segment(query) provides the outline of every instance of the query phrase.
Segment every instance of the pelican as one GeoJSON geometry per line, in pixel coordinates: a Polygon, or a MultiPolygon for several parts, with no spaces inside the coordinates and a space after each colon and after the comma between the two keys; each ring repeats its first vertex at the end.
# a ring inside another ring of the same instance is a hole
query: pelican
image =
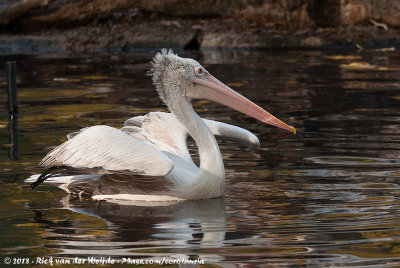
{"type": "MultiPolygon", "coordinates": [[[[49,174],[56,169],[66,169],[89,170],[90,175],[97,179],[100,174],[133,174],[132,180],[158,178],[144,194],[135,197],[147,201],[208,199],[223,196],[225,184],[225,171],[222,157],[215,137],[237,141],[254,148],[259,147],[259,139],[248,131],[239,127],[211,120],[202,119],[193,109],[191,102],[197,99],[207,99],[230,107],[260,121],[296,133],[295,128],[286,124],[215,78],[199,63],[192,59],[179,57],[170,50],[163,49],[154,56],[149,74],[159,95],[171,113],[153,112],[128,119],[121,129],[103,125],[89,127],[68,135],[68,140],[51,151],[43,159],[38,165],[48,169],[31,185],[32,189],[48,178],[49,174]],[[200,165],[196,166],[191,157],[187,147],[187,139],[189,135],[194,139],[198,148],[200,165]],[[154,195],[151,188],[161,186],[156,184],[164,184],[163,191],[154,195]]],[[[113,196],[117,198],[126,198],[126,193],[113,196]]],[[[74,180],[79,182],[79,176],[75,176],[74,180]]]]}

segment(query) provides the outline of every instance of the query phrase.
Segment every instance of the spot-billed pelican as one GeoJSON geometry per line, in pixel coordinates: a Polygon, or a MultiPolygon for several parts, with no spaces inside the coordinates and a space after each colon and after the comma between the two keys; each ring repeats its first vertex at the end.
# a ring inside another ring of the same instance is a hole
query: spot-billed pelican
{"type": "MultiPolygon", "coordinates": [[[[286,124],[218,80],[211,75],[196,60],[178,57],[171,51],[163,50],[155,55],[150,72],[154,84],[160,96],[172,113],[152,112],[144,116],[139,116],[128,119],[122,129],[101,125],[89,127],[68,135],[69,140],[60,145],[46,155],[39,166],[49,168],[30,186],[33,188],[46,179],[50,171],[58,168],[87,169],[96,178],[95,174],[105,174],[106,178],[110,174],[135,174],[132,180],[156,178],[154,185],[147,185],[148,191],[136,198],[145,200],[200,199],[219,197],[223,195],[225,182],[225,171],[222,157],[215,137],[238,141],[252,147],[259,147],[259,139],[247,130],[227,124],[200,118],[191,105],[191,101],[197,99],[208,99],[225,105],[263,122],[295,133],[295,128],[286,124]],[[187,147],[187,138],[189,134],[199,147],[200,167],[196,166],[191,157],[187,147]],[[161,188],[156,184],[164,184],[162,194],[151,195],[152,188],[161,188]]],[[[127,193],[103,196],[96,190],[93,194],[100,198],[125,198],[127,193]]],[[[79,175],[74,178],[79,181],[79,175]]]]}

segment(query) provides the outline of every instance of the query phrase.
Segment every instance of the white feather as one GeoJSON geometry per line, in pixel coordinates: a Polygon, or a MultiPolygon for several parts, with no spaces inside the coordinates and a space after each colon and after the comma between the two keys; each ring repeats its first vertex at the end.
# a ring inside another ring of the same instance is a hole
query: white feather
{"type": "MultiPolygon", "coordinates": [[[[144,116],[133,117],[125,121],[124,127],[121,130],[132,136],[148,143],[163,151],[174,154],[191,161],[191,157],[187,148],[187,138],[189,134],[187,130],[172,113],[158,112],[152,112],[144,116]]],[[[249,131],[239,127],[224,123],[212,120],[202,119],[210,129],[214,136],[223,140],[232,140],[240,143],[252,148],[258,148],[260,145],[258,138],[249,131]]]]}
{"type": "Polygon", "coordinates": [[[173,163],[165,154],[153,147],[117,129],[107,126],[100,125],[87,128],[75,136],[51,151],[42,161],[40,165],[44,167],[59,166],[66,166],[76,168],[101,168],[106,171],[126,171],[153,176],[164,176],[168,174],[173,167],[173,163]]]}

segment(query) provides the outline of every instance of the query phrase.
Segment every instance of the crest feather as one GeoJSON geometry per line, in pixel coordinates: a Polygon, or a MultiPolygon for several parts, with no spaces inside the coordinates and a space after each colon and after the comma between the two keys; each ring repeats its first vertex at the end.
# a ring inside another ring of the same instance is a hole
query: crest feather
{"type": "Polygon", "coordinates": [[[178,55],[174,54],[172,49],[168,49],[164,48],[162,50],[155,55],[151,63],[152,67],[148,73],[152,78],[153,83],[155,86],[158,92],[161,99],[165,102],[166,97],[164,91],[162,82],[163,74],[165,70],[170,63],[171,59],[170,57],[172,56],[176,56],[178,55]]]}

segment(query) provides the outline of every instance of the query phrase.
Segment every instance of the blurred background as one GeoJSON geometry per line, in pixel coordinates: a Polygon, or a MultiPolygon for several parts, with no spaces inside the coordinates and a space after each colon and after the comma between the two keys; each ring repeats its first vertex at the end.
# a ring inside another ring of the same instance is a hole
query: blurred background
{"type": "Polygon", "coordinates": [[[284,0],[280,1],[274,0],[206,0],[202,1],[190,0],[115,0],[111,1],[103,0],[3,0],[0,4],[0,51],[50,52],[108,50],[106,51],[128,51],[140,48],[151,48],[168,47],[194,49],[207,48],[353,48],[357,46],[369,48],[379,45],[391,46],[399,43],[400,11],[400,2],[396,0],[284,0]]]}

